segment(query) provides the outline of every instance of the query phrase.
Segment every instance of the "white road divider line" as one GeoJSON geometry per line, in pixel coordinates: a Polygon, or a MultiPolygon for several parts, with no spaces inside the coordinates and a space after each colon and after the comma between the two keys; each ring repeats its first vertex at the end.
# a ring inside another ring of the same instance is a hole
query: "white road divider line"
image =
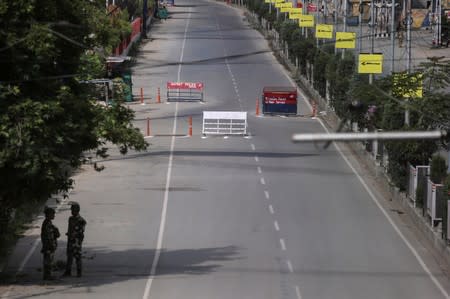
{"type": "Polygon", "coordinates": [[[287,265],[290,273],[293,273],[294,272],[292,264],[290,260],[287,260],[287,265]]]}
{"type": "Polygon", "coordinates": [[[280,230],[279,225],[277,221],[274,221],[274,226],[276,231],[279,231],[280,230]]]}
{"type": "Polygon", "coordinates": [[[255,156],[254,158],[256,162],[259,162],[259,160],[258,156],[255,156]]]}
{"type": "Polygon", "coordinates": [[[298,299],[302,299],[301,292],[300,293],[300,288],[297,286],[295,286],[296,294],[298,299]]]}
{"type": "Polygon", "coordinates": [[[265,190],[264,192],[266,199],[270,199],[270,196],[269,192],[265,190]]]}
{"type": "Polygon", "coordinates": [[[260,179],[261,184],[263,185],[267,184],[265,182],[265,180],[262,176],[260,179]]]}
{"type": "Polygon", "coordinates": [[[256,149],[255,145],[252,143],[251,146],[252,150],[255,151],[256,149]]]}
{"type": "MultiPolygon", "coordinates": [[[[177,101],[175,108],[174,118],[170,148],[170,153],[165,187],[163,204],[159,229],[158,234],[157,243],[150,273],[149,277],[148,277],[144,292],[143,299],[148,299],[150,295],[151,286],[154,279],[161,252],[164,232],[166,222],[169,193],[170,184],[173,161],[174,153],[175,141],[175,137],[177,125],[178,105],[177,101]]],[[[188,19],[186,23],[183,42],[181,50],[180,61],[178,72],[178,82],[180,81],[181,71],[181,67],[183,59],[187,33],[188,28],[191,17],[191,8],[189,8],[189,12],[188,19]]]]}
{"type": "Polygon", "coordinates": [[[261,175],[262,171],[261,167],[258,166],[257,169],[259,175],[260,173],[261,175]]]}
{"type": "Polygon", "coordinates": [[[284,239],[280,238],[280,242],[281,248],[284,252],[286,249],[286,245],[284,239]]]}
{"type": "Polygon", "coordinates": [[[269,212],[272,214],[274,214],[274,209],[272,205],[269,205],[269,212]]]}

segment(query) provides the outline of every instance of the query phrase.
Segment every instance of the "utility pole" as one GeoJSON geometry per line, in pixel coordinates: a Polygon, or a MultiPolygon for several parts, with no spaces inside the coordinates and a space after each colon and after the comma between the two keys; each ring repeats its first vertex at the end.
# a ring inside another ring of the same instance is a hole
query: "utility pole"
{"type": "MultiPolygon", "coordinates": [[[[348,7],[347,9],[348,0],[344,0],[344,14],[343,18],[344,24],[343,31],[346,32],[347,32],[347,13],[348,7]]],[[[342,59],[346,58],[345,57],[345,49],[342,49],[342,59]]]]}
{"type": "Polygon", "coordinates": [[[437,30],[436,47],[440,47],[442,43],[441,36],[442,38],[442,16],[441,18],[442,10],[442,0],[437,0],[436,7],[436,13],[437,17],[436,24],[437,30]]]}
{"type": "MultiPolygon", "coordinates": [[[[407,73],[410,74],[411,72],[411,27],[412,23],[411,10],[411,0],[406,0],[406,20],[405,18],[407,25],[407,41],[406,39],[407,47],[407,73]]],[[[405,111],[405,117],[404,124],[407,126],[411,125],[410,124],[410,115],[409,110],[406,106],[405,111]]],[[[404,100],[407,102],[408,100],[409,99],[404,100]]]]}
{"type": "Polygon", "coordinates": [[[359,0],[359,18],[358,22],[359,28],[359,40],[358,44],[359,52],[358,54],[360,54],[362,50],[362,38],[363,40],[362,31],[362,21],[363,9],[363,5],[362,0],[359,0]]]}
{"type": "MultiPolygon", "coordinates": [[[[373,54],[374,52],[374,39],[375,17],[374,0],[371,0],[371,4],[370,11],[371,15],[370,20],[370,25],[371,49],[370,53],[373,54]]],[[[372,84],[373,82],[373,73],[369,74],[369,84],[372,84]]]]}
{"type": "MultiPolygon", "coordinates": [[[[316,9],[316,17],[317,15],[316,23],[316,27],[318,23],[319,25],[320,11],[319,6],[320,0],[317,0],[316,9]]],[[[319,47],[319,40],[317,36],[316,37],[316,46],[319,47]]]]}
{"type": "Polygon", "coordinates": [[[320,0],[317,0],[316,3],[317,3],[316,6],[316,11],[317,19],[316,24],[319,24],[320,11],[319,6],[320,0]]]}
{"type": "MultiPolygon", "coordinates": [[[[337,16],[337,0],[334,0],[333,3],[334,8],[333,19],[334,27],[334,31],[337,32],[338,30],[337,25],[338,27],[337,16]]],[[[335,46],[334,51],[334,53],[337,54],[337,49],[335,46]]]]}
{"type": "Polygon", "coordinates": [[[407,34],[406,38],[407,38],[406,42],[407,46],[407,69],[408,75],[411,71],[411,27],[412,23],[411,10],[411,0],[407,0],[406,19],[407,30],[407,34]]]}
{"type": "MultiPolygon", "coordinates": [[[[302,11],[303,15],[307,14],[307,2],[308,1],[304,0],[302,2],[302,11]]],[[[304,27],[302,27],[302,32],[303,36],[305,36],[306,39],[308,37],[306,28],[304,27]]]]}
{"type": "Polygon", "coordinates": [[[396,5],[395,0],[392,0],[391,3],[392,7],[391,8],[391,53],[392,57],[391,66],[391,74],[395,73],[394,72],[395,62],[395,37],[396,33],[395,29],[395,7],[396,5]]]}

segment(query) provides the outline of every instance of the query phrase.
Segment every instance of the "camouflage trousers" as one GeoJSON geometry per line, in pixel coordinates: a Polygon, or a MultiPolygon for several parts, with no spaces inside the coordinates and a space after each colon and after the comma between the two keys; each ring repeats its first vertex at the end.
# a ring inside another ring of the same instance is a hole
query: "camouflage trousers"
{"type": "Polygon", "coordinates": [[[44,280],[52,278],[51,277],[51,273],[54,256],[54,252],[49,251],[45,251],[44,253],[43,251],[43,278],[44,280]]]}
{"type": "Polygon", "coordinates": [[[77,276],[81,276],[82,270],[82,252],[81,243],[76,241],[69,241],[67,247],[67,254],[66,273],[70,275],[71,271],[74,258],[77,270],[77,276]]]}

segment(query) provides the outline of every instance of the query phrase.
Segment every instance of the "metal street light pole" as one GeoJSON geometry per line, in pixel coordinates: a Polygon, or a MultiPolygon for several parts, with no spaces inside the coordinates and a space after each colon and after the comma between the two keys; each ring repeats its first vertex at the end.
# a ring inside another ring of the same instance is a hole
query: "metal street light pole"
{"type": "Polygon", "coordinates": [[[412,140],[435,139],[441,139],[447,135],[447,131],[441,131],[437,130],[435,131],[407,131],[377,132],[360,132],[338,133],[316,133],[294,134],[291,139],[292,143],[307,142],[330,141],[339,141],[343,142],[352,141],[377,140],[412,140]]]}
{"type": "MultiPolygon", "coordinates": [[[[344,14],[343,18],[344,24],[343,31],[346,32],[347,32],[347,13],[348,9],[347,4],[348,6],[348,0],[344,0],[344,14]]],[[[343,49],[342,52],[342,59],[346,58],[345,57],[345,49],[343,49]]]]}
{"type": "Polygon", "coordinates": [[[357,54],[360,54],[362,50],[362,38],[363,40],[362,31],[362,20],[363,8],[363,4],[362,0],[359,0],[359,18],[358,22],[359,28],[358,51],[359,53],[357,54]]]}
{"type": "Polygon", "coordinates": [[[395,29],[395,7],[396,5],[395,0],[392,0],[391,3],[392,7],[391,8],[391,53],[392,57],[391,66],[391,74],[394,73],[395,61],[395,37],[396,33],[395,29]]]}
{"type": "MultiPolygon", "coordinates": [[[[374,37],[375,19],[375,13],[374,4],[374,0],[371,0],[371,5],[370,9],[371,9],[370,25],[371,49],[370,53],[373,54],[374,52],[374,37]]],[[[373,82],[373,73],[369,74],[369,84],[372,84],[373,82]]]]}
{"type": "MultiPolygon", "coordinates": [[[[407,32],[407,73],[410,74],[411,72],[411,27],[412,23],[411,6],[411,0],[407,0],[406,12],[407,32]]],[[[407,126],[411,125],[410,124],[410,115],[408,107],[405,108],[404,124],[407,126]]],[[[404,99],[407,103],[408,99],[408,98],[404,99]]]]}

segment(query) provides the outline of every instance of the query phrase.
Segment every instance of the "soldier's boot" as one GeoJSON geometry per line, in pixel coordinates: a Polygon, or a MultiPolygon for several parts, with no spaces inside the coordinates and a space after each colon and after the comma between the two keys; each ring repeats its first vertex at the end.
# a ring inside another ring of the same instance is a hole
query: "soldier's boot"
{"type": "Polygon", "coordinates": [[[81,277],[82,275],[82,266],[81,257],[80,257],[76,259],[77,273],[77,277],[81,277]]]}
{"type": "Polygon", "coordinates": [[[66,269],[63,275],[65,277],[70,277],[71,275],[71,271],[73,260],[73,256],[70,254],[68,254],[67,258],[66,269]]]}
{"type": "Polygon", "coordinates": [[[56,279],[51,275],[51,273],[50,269],[44,269],[43,274],[43,280],[52,280],[56,279]]]}
{"type": "Polygon", "coordinates": [[[65,277],[70,277],[71,275],[71,271],[67,269],[66,269],[62,276],[65,277]]]}

